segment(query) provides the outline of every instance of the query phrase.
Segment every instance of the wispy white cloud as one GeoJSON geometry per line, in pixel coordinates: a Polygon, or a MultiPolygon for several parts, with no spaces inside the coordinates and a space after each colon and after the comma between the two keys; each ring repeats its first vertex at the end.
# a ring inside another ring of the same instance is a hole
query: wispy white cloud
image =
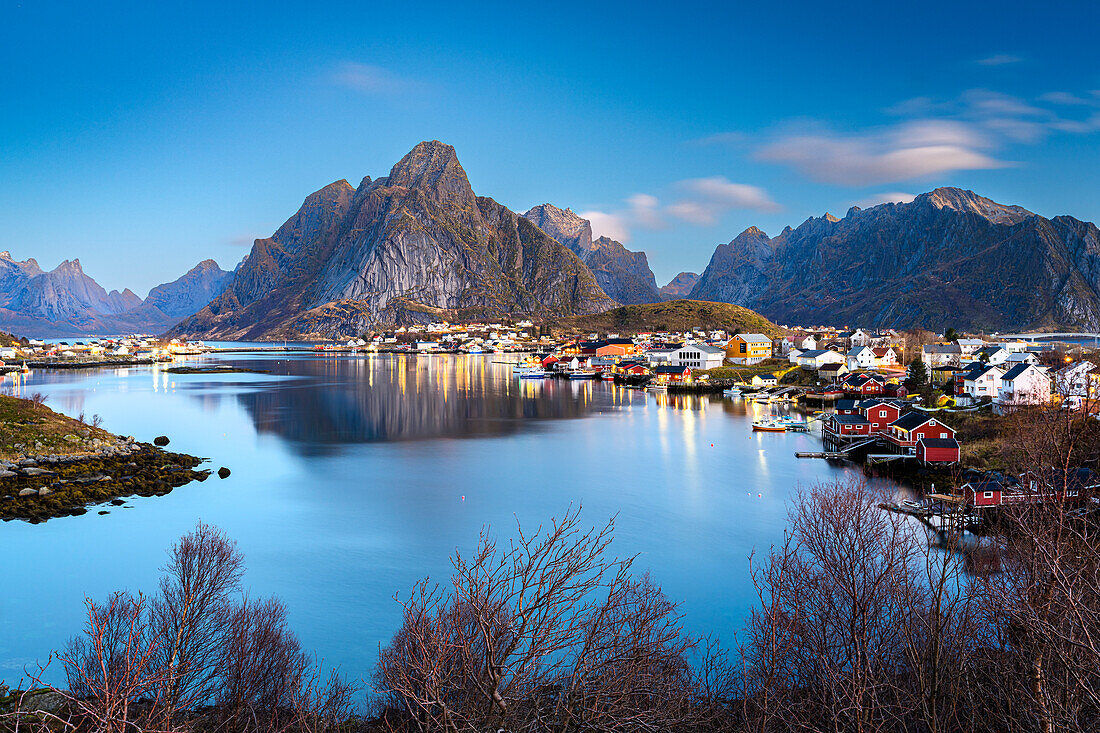
{"type": "Polygon", "coordinates": [[[346,61],[340,63],[332,72],[330,78],[332,83],[366,94],[388,94],[410,90],[417,85],[413,81],[399,76],[384,67],[377,65],[357,62],[346,61]]]}
{"type": "Polygon", "coordinates": [[[687,222],[700,225],[709,225],[715,223],[721,215],[730,210],[776,211],[780,208],[768,195],[764,189],[746,184],[734,183],[722,176],[683,180],[675,186],[682,192],[684,198],[667,207],[668,214],[687,222]]]}
{"type": "Polygon", "coordinates": [[[622,213],[609,213],[596,210],[580,211],[579,216],[590,221],[594,238],[605,236],[622,243],[630,242],[630,223],[622,213]]]}
{"type": "Polygon", "coordinates": [[[920,120],[872,131],[850,134],[844,134],[827,131],[811,131],[782,135],[759,150],[756,156],[761,160],[789,165],[813,180],[852,186],[864,186],[927,177],[959,170],[993,169],[1007,165],[977,149],[988,144],[974,129],[962,124],[938,120],[920,120]]]}
{"type": "Polygon", "coordinates": [[[904,101],[885,110],[888,114],[906,119],[882,126],[851,131],[838,131],[812,121],[802,121],[774,131],[755,151],[756,159],[790,166],[813,180],[851,186],[870,186],[902,181],[926,179],[956,171],[992,169],[1016,165],[1005,159],[1005,150],[1014,145],[1036,145],[1056,133],[1086,134],[1100,131],[1100,94],[1091,91],[1085,94],[1051,92],[1029,100],[987,89],[971,89],[952,99],[940,100],[924,97],[904,101]]]}
{"type": "Polygon", "coordinates": [[[1023,61],[1021,57],[1013,55],[1000,53],[978,59],[976,63],[983,66],[1001,66],[1019,63],[1023,61]]]}
{"type": "Polygon", "coordinates": [[[649,194],[639,193],[628,198],[628,217],[639,225],[649,229],[661,229],[666,225],[659,211],[659,202],[658,198],[649,194]]]}
{"type": "Polygon", "coordinates": [[[657,196],[644,193],[634,194],[625,200],[625,206],[612,210],[587,210],[578,215],[591,221],[594,236],[606,236],[624,243],[629,241],[633,228],[660,229],[669,227],[669,217],[696,225],[707,226],[714,224],[725,212],[736,209],[748,209],[760,211],[775,211],[781,209],[762,188],[745,184],[734,183],[721,176],[680,181],[672,186],[678,199],[670,205],[662,205],[657,196]]]}
{"type": "Polygon", "coordinates": [[[1052,104],[1064,106],[1075,106],[1095,104],[1096,100],[1095,94],[1085,97],[1066,92],[1058,91],[1053,91],[1039,95],[1038,100],[1052,104]]]}
{"type": "Polygon", "coordinates": [[[250,234],[242,234],[233,237],[228,240],[228,243],[237,246],[252,246],[257,238],[250,234]]]}

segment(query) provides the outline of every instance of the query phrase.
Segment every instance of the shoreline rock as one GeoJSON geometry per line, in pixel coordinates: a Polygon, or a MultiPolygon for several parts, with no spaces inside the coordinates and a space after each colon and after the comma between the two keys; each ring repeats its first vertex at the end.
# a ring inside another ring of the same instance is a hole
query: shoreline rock
{"type": "Polygon", "coordinates": [[[85,514],[89,506],[112,503],[130,496],[158,496],[196,480],[205,480],[211,473],[210,469],[195,470],[204,460],[194,456],[166,451],[156,446],[127,438],[114,445],[104,444],[86,454],[61,454],[27,455],[15,461],[0,462],[0,520],[19,519],[38,524],[51,518],[85,514]]]}

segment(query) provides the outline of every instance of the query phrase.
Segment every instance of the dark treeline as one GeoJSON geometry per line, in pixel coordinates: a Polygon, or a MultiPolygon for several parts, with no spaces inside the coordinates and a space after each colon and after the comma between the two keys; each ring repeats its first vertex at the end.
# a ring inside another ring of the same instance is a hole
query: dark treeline
{"type": "MultiPolygon", "coordinates": [[[[201,524],[171,547],[158,592],[149,597],[119,593],[89,606],[86,627],[49,662],[62,668],[67,685],[49,690],[55,702],[31,714],[0,708],[0,727],[37,732],[220,731],[227,733],[363,731],[827,731],[844,732],[1095,731],[1100,729],[1100,556],[1093,513],[1054,501],[1004,512],[983,573],[970,573],[972,555],[956,536],[934,535],[911,519],[879,509],[882,497],[860,480],[809,487],[792,501],[784,541],[748,560],[757,596],[743,629],[723,643],[685,633],[678,610],[653,580],[610,552],[614,523],[588,529],[577,511],[501,544],[486,532],[472,555],[455,554],[452,575],[445,583],[423,581],[397,599],[404,611],[401,626],[359,686],[317,663],[300,647],[277,600],[247,598],[240,590],[245,561],[234,543],[216,528],[201,524]]],[[[1049,411],[1011,418],[1005,424],[1018,465],[1045,466],[1028,474],[1054,483],[1072,467],[1096,462],[1097,420],[1049,411]]],[[[27,686],[41,686],[49,664],[27,686]]]]}

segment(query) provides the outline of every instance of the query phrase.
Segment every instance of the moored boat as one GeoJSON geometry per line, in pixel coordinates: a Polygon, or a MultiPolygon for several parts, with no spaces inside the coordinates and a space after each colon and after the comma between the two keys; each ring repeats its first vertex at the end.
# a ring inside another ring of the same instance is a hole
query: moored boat
{"type": "Polygon", "coordinates": [[[754,421],[752,424],[752,431],[771,432],[784,432],[787,430],[787,426],[778,421],[769,419],[770,420],[754,421]]]}

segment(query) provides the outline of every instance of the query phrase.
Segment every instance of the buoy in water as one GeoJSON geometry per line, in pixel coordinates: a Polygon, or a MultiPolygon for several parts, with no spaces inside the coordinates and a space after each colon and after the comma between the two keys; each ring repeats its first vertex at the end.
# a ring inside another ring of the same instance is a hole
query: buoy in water
{"type": "Polygon", "coordinates": [[[465,496],[463,495],[461,498],[462,502],[463,501],[465,500],[465,496]]]}

